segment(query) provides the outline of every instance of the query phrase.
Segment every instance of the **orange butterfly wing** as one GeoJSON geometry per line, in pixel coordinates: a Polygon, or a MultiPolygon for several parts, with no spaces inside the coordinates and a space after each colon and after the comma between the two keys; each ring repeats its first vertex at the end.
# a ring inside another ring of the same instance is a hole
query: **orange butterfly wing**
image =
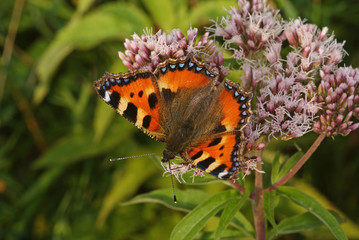
{"type": "Polygon", "coordinates": [[[161,99],[156,82],[152,73],[148,71],[143,70],[139,71],[135,71],[119,74],[106,73],[103,77],[94,83],[95,88],[99,96],[109,105],[129,121],[148,135],[158,141],[165,141],[164,131],[161,125],[160,119],[161,119],[160,115],[161,99]]]}
{"type": "Polygon", "coordinates": [[[204,171],[213,175],[221,179],[233,179],[237,177],[239,170],[245,166],[245,164],[241,158],[242,134],[240,130],[244,127],[248,120],[251,113],[250,108],[250,102],[251,96],[240,89],[239,85],[226,80],[220,90],[219,99],[219,104],[222,105],[222,110],[223,116],[221,122],[221,128],[218,128],[220,133],[217,133],[213,135],[206,141],[196,146],[192,147],[185,153],[183,153],[183,158],[190,162],[191,162],[204,171]]]}

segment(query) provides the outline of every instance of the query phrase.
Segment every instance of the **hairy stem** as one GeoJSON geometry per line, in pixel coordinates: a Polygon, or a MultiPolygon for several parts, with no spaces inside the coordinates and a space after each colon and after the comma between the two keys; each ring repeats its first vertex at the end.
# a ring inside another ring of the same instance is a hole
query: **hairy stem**
{"type": "Polygon", "coordinates": [[[256,239],[259,240],[265,240],[265,222],[263,206],[263,174],[260,172],[262,169],[262,165],[261,163],[257,163],[257,167],[256,167],[259,171],[255,171],[255,188],[253,194],[253,212],[254,220],[256,235],[256,239]]]}
{"type": "Polygon", "coordinates": [[[266,191],[270,191],[275,189],[279,186],[283,185],[294,176],[305,163],[316,150],[324,139],[326,137],[326,133],[324,132],[320,134],[312,145],[308,150],[296,164],[285,176],[276,183],[270,187],[266,189],[266,191]]]}

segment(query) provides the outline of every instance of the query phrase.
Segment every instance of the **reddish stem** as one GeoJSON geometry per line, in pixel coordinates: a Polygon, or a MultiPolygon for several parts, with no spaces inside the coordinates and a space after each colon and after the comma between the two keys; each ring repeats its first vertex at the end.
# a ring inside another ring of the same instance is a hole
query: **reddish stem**
{"type": "Polygon", "coordinates": [[[232,180],[228,180],[228,182],[234,186],[234,188],[235,188],[242,194],[244,194],[245,190],[245,188],[236,181],[232,180]]]}
{"type": "Polygon", "coordinates": [[[260,171],[262,170],[262,165],[261,163],[257,163],[257,167],[256,167],[258,171],[255,171],[255,188],[253,194],[253,212],[254,220],[256,235],[256,239],[259,240],[265,240],[265,220],[263,206],[263,175],[260,171]]]}
{"type": "Polygon", "coordinates": [[[305,163],[309,158],[316,150],[319,146],[326,136],[326,133],[324,132],[320,134],[312,145],[308,150],[296,164],[285,176],[276,183],[270,187],[265,190],[268,191],[274,190],[279,186],[283,185],[295,175],[298,171],[305,163]]]}

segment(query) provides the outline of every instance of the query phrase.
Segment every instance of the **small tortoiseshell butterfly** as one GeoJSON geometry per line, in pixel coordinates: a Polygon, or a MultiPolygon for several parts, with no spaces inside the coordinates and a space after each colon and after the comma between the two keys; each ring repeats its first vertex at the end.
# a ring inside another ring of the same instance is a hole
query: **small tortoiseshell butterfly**
{"type": "Polygon", "coordinates": [[[241,141],[243,137],[240,130],[245,126],[251,113],[250,108],[250,94],[242,91],[239,85],[227,80],[219,82],[217,72],[206,64],[196,60],[194,55],[183,58],[169,59],[159,64],[154,72],[142,69],[118,74],[107,73],[100,79],[94,83],[95,88],[100,97],[120,114],[149,136],[158,141],[167,143],[163,153],[162,161],[166,162],[174,158],[178,154],[186,161],[211,174],[221,179],[235,179],[243,165],[240,154],[241,141]]]}

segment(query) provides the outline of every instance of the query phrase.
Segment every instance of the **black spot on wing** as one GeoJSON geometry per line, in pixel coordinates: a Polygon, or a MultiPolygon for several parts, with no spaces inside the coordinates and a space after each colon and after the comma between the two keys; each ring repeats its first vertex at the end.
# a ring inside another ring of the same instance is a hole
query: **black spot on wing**
{"type": "Polygon", "coordinates": [[[166,102],[172,102],[172,101],[174,98],[175,94],[169,89],[164,88],[161,90],[162,92],[163,97],[166,102]]]}
{"type": "Polygon", "coordinates": [[[197,167],[205,171],[209,166],[211,164],[216,161],[215,160],[213,157],[209,157],[197,163],[197,167]]]}
{"type": "Polygon", "coordinates": [[[151,120],[151,116],[150,115],[146,115],[143,119],[142,125],[144,128],[148,128],[150,124],[151,120]]]}
{"type": "Polygon", "coordinates": [[[224,164],[219,165],[217,168],[216,168],[210,172],[210,174],[215,176],[218,177],[218,175],[226,169],[226,165],[224,164]]]}
{"type": "Polygon", "coordinates": [[[138,110],[136,106],[133,103],[129,102],[125,111],[123,112],[123,116],[131,122],[134,123],[137,121],[137,110],[138,110]]]}
{"type": "Polygon", "coordinates": [[[116,109],[118,108],[118,104],[120,100],[120,98],[121,98],[119,93],[115,91],[113,91],[110,97],[110,101],[108,103],[112,108],[116,109]]]}
{"type": "Polygon", "coordinates": [[[222,125],[218,125],[214,130],[214,133],[219,133],[226,132],[226,127],[222,125]]]}
{"type": "Polygon", "coordinates": [[[156,106],[158,102],[158,101],[157,97],[155,93],[151,93],[148,98],[148,102],[151,109],[154,109],[156,106]]]}
{"type": "Polygon", "coordinates": [[[216,138],[209,143],[208,147],[214,146],[219,144],[221,142],[222,138],[220,137],[218,138],[216,138]]]}
{"type": "Polygon", "coordinates": [[[204,151],[200,151],[198,152],[193,156],[191,158],[193,161],[202,156],[203,152],[204,151]]]}

